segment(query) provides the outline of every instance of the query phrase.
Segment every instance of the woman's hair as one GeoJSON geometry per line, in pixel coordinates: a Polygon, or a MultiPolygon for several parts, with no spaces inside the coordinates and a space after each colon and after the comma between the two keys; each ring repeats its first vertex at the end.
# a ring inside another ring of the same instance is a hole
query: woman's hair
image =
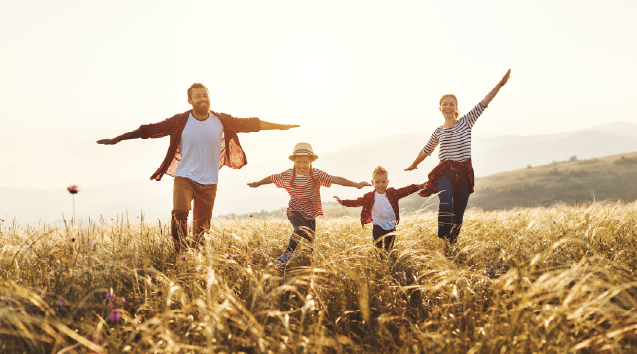
{"type": "Polygon", "coordinates": [[[448,97],[452,97],[455,101],[456,105],[456,108],[455,117],[458,118],[460,114],[460,112],[458,109],[458,101],[457,97],[453,94],[445,94],[440,98],[439,105],[440,106],[441,106],[444,99],[448,97]]]}
{"type": "MultiPolygon", "coordinates": [[[[313,174],[313,169],[311,165],[310,164],[310,168],[308,172],[312,178],[312,187],[316,187],[318,183],[315,176],[313,174]]],[[[291,180],[290,181],[290,186],[294,188],[295,186],[294,181],[296,174],[296,165],[294,165],[293,170],[293,175],[291,180]]]]}
{"type": "Polygon", "coordinates": [[[380,166],[377,166],[374,170],[372,174],[373,178],[377,175],[386,175],[388,178],[388,171],[384,168],[380,166]]]}

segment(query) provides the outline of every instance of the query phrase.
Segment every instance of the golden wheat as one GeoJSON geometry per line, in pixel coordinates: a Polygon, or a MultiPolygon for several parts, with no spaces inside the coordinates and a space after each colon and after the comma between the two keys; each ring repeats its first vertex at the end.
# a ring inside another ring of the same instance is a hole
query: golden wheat
{"type": "Polygon", "coordinates": [[[283,252],[292,229],[286,219],[214,221],[203,251],[176,255],[173,250],[169,227],[164,223],[91,222],[54,226],[25,227],[3,224],[0,229],[0,340],[2,352],[88,352],[175,353],[179,352],[318,353],[366,352],[385,353],[464,352],[474,353],[591,352],[630,352],[637,343],[637,235],[637,204],[598,204],[486,212],[474,210],[468,211],[459,241],[446,258],[437,253],[436,214],[428,211],[403,216],[393,253],[383,258],[373,248],[370,228],[362,229],[356,218],[319,218],[313,251],[304,243],[286,266],[274,266],[271,261],[283,252]]]}

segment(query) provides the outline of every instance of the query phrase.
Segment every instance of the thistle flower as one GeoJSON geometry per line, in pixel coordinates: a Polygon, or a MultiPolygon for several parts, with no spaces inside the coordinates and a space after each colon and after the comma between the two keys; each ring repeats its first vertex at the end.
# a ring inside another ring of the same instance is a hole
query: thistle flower
{"type": "Polygon", "coordinates": [[[229,253],[226,254],[227,258],[233,258],[234,257],[233,254],[229,253]]]}
{"type": "Polygon", "coordinates": [[[72,220],[74,220],[75,209],[74,196],[76,194],[79,192],[79,188],[75,185],[70,185],[72,186],[67,187],[68,192],[72,195],[73,209],[73,215],[72,220]]]}
{"type": "Polygon", "coordinates": [[[183,255],[179,258],[183,261],[186,261],[186,255],[183,255]]]}
{"type": "Polygon", "coordinates": [[[113,322],[119,322],[121,318],[121,317],[118,311],[116,310],[112,311],[111,310],[110,317],[110,321],[113,322]]]}

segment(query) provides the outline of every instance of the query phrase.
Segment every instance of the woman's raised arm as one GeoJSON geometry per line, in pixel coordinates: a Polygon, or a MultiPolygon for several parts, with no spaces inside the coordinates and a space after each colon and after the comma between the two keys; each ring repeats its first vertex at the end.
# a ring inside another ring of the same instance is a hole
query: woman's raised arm
{"type": "Polygon", "coordinates": [[[487,94],[483,100],[483,105],[488,106],[489,104],[499,91],[501,87],[505,85],[509,79],[511,70],[509,69],[507,72],[498,84],[487,94]]]}

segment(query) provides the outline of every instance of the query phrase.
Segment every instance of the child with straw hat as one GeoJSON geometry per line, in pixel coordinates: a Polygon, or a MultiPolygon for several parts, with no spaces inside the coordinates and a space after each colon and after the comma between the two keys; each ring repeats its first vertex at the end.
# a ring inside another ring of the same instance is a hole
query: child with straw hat
{"type": "Polygon", "coordinates": [[[316,230],[316,216],[323,215],[320,194],[320,186],[329,187],[334,184],[350,187],[360,188],[372,185],[366,182],[356,183],[341,177],[332,176],[318,169],[312,167],[312,163],[319,157],[313,153],[312,146],[308,143],[302,142],[296,144],[293,154],[288,157],[294,164],[293,168],[267,177],[258,182],[248,183],[249,187],[256,188],[262,185],[274,183],[279,188],[285,189],[290,194],[290,201],[287,210],[287,216],[294,228],[286,251],[273,262],[281,264],[289,260],[301,238],[311,243],[316,230]]]}

